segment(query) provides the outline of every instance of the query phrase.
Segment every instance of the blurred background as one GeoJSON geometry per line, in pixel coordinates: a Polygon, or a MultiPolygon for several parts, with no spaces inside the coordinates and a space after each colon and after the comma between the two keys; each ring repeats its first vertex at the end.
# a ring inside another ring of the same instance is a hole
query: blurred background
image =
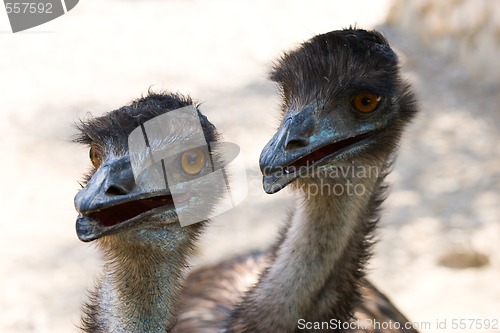
{"type": "Polygon", "coordinates": [[[394,184],[380,224],[378,244],[369,268],[369,277],[414,322],[431,322],[433,329],[424,332],[436,331],[435,321],[447,319],[450,332],[452,319],[500,319],[500,108],[500,2],[484,0],[338,1],[287,1],[177,0],[109,1],[84,0],[65,16],[22,33],[11,34],[6,12],[0,9],[0,147],[2,152],[0,206],[0,332],[77,332],[81,301],[101,270],[100,256],[92,244],[81,243],[76,237],[73,199],[83,173],[89,169],[88,150],[69,141],[75,133],[73,124],[82,118],[99,115],[122,106],[152,89],[188,93],[202,104],[201,109],[224,135],[226,140],[240,145],[247,170],[249,193],[243,204],[216,219],[204,237],[198,255],[192,261],[192,267],[270,245],[292,201],[286,190],[271,196],[263,193],[257,162],[260,152],[278,124],[278,95],[266,76],[273,59],[316,34],[352,25],[380,29],[401,56],[404,71],[419,96],[422,111],[407,133],[390,181],[394,184]]]}

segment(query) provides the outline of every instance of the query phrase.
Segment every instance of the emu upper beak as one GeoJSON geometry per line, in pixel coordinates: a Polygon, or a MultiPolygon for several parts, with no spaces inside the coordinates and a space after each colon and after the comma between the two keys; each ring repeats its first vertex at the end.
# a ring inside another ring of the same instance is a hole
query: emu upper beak
{"type": "Polygon", "coordinates": [[[278,130],[272,138],[266,145],[261,153],[260,160],[260,168],[263,175],[263,186],[266,193],[271,194],[276,193],[298,178],[306,176],[315,166],[340,154],[367,140],[376,133],[373,129],[363,126],[354,127],[345,122],[333,122],[331,117],[322,116],[320,112],[312,106],[308,106],[298,112],[287,112],[278,130]]]}
{"type": "Polygon", "coordinates": [[[77,234],[80,240],[88,242],[113,233],[128,227],[147,215],[153,214],[160,210],[165,210],[164,206],[171,205],[173,210],[173,200],[168,190],[160,191],[153,191],[140,188],[136,185],[129,158],[121,158],[109,161],[101,165],[92,176],[86,187],[80,190],[75,197],[74,201],[76,209],[79,213],[76,223],[77,234]]]}

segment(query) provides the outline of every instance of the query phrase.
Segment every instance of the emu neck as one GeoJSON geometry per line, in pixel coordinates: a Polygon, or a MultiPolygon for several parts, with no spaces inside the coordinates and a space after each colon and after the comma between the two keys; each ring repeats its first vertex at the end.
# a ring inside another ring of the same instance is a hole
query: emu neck
{"type": "Polygon", "coordinates": [[[91,318],[95,323],[95,328],[92,332],[117,332],[141,332],[163,333],[168,332],[175,323],[175,315],[182,271],[186,264],[186,254],[191,247],[194,240],[187,237],[180,239],[165,239],[164,244],[157,242],[150,244],[143,239],[140,243],[136,240],[131,242],[118,236],[114,236],[100,244],[103,249],[106,263],[102,280],[96,294],[96,311],[91,318]]]}
{"type": "Polygon", "coordinates": [[[297,330],[300,318],[308,321],[337,319],[343,321],[349,320],[353,306],[359,296],[357,288],[362,275],[363,268],[362,264],[367,256],[368,239],[372,228],[368,220],[377,206],[372,204],[383,177],[378,173],[359,177],[350,175],[345,178],[318,178],[302,179],[294,185],[298,194],[296,209],[283,233],[272,254],[273,262],[235,314],[230,327],[236,332],[268,331],[281,332],[292,332],[297,330]],[[358,193],[347,193],[347,185],[357,186],[358,193]],[[342,186],[345,192],[340,192],[342,186]]]}

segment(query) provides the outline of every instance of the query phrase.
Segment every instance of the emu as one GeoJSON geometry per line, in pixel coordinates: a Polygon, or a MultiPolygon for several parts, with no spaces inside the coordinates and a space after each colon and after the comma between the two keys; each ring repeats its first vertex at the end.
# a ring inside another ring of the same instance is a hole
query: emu
{"type": "Polygon", "coordinates": [[[186,287],[181,294],[182,304],[175,332],[324,332],[311,323],[333,322],[328,332],[416,332],[407,320],[387,298],[365,279],[365,266],[369,258],[381,204],[386,196],[384,179],[389,172],[405,128],[417,112],[416,100],[410,86],[401,77],[397,56],[379,32],[351,28],[315,36],[295,50],[285,53],[275,64],[269,76],[281,90],[281,122],[277,131],[262,151],[260,160],[264,189],[270,195],[290,185],[297,198],[274,245],[266,252],[243,256],[193,272],[187,279],[186,287]],[[358,320],[366,320],[363,325],[350,325],[358,320]]]}
{"type": "MultiPolygon", "coordinates": [[[[158,165],[148,166],[140,175],[145,182],[137,181],[132,169],[131,154],[128,148],[128,139],[133,130],[156,117],[193,104],[191,99],[182,95],[166,93],[150,93],[145,97],[141,98],[128,105],[96,118],[83,121],[79,126],[80,136],[75,140],[88,146],[93,167],[84,182],[84,186],[75,196],[75,206],[79,214],[76,225],[78,237],[83,241],[95,241],[104,256],[104,272],[84,307],[82,326],[84,332],[100,333],[115,332],[169,332],[175,324],[179,295],[182,285],[182,277],[187,257],[192,251],[196,241],[204,228],[206,221],[181,227],[179,223],[179,210],[211,209],[217,202],[217,183],[196,192],[186,191],[181,203],[188,202],[183,206],[178,207],[169,187],[162,184],[147,184],[148,179],[157,179],[158,165]]],[[[172,158],[162,160],[165,167],[181,180],[195,181],[211,171],[209,163],[218,160],[217,152],[195,147],[173,154],[172,158]]],[[[199,127],[182,122],[169,124],[171,132],[160,138],[149,138],[149,145],[153,151],[188,142],[194,136],[200,136],[199,127]]],[[[205,142],[217,142],[219,135],[214,126],[196,109],[197,119],[201,125],[205,142]]],[[[148,159],[147,155],[138,158],[148,159]]]]}

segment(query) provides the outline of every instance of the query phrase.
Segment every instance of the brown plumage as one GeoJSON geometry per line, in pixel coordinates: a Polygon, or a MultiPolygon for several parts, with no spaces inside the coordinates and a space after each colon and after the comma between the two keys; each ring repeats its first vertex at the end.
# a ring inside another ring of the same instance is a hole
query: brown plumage
{"type": "MultiPolygon", "coordinates": [[[[249,255],[243,255],[212,265],[207,265],[189,274],[185,282],[185,287],[181,293],[182,304],[174,332],[189,332],[210,333],[222,331],[224,324],[231,315],[246,292],[256,284],[261,273],[270,262],[264,253],[253,253],[249,255]]],[[[380,329],[390,321],[400,323],[402,328],[408,320],[392,303],[388,298],[379,291],[367,280],[363,279],[361,283],[360,292],[363,301],[355,308],[354,318],[364,321],[364,329],[353,330],[353,332],[378,333],[401,332],[413,333],[418,331],[412,329],[380,329]]],[[[310,332],[314,330],[301,330],[310,332]]],[[[330,330],[319,330],[323,332],[330,330]]]]}
{"type": "Polygon", "coordinates": [[[404,129],[416,112],[415,99],[408,85],[400,77],[397,57],[381,34],[357,29],[346,29],[316,36],[297,49],[284,55],[275,65],[270,77],[280,86],[282,94],[282,121],[277,132],[263,150],[260,161],[266,193],[275,193],[290,184],[297,197],[296,207],[288,217],[277,241],[267,253],[240,257],[218,265],[202,268],[189,276],[181,296],[182,303],[175,332],[317,332],[327,331],[348,332],[417,332],[407,325],[408,320],[395,308],[393,304],[364,278],[364,267],[370,255],[374,229],[379,218],[379,206],[386,197],[384,179],[388,173],[404,129]],[[360,319],[376,320],[379,324],[393,322],[389,331],[368,325],[347,329],[344,325],[360,319]],[[317,328],[314,323],[333,323],[338,324],[317,328]],[[348,194],[349,185],[358,192],[348,194]]]}
{"type": "Polygon", "coordinates": [[[175,328],[173,332],[193,332],[206,333],[217,332],[222,329],[226,320],[233,312],[239,301],[243,298],[246,291],[258,282],[259,275],[266,266],[267,261],[262,252],[242,255],[213,265],[207,265],[189,274],[185,282],[181,295],[181,308],[175,328]]]}

